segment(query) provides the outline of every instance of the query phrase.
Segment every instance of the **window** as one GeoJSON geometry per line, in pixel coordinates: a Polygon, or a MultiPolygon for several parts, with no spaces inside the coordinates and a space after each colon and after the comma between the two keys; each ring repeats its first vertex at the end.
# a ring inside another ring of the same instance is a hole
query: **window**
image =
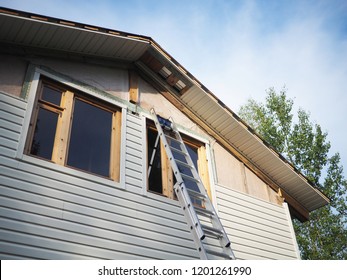
{"type": "Polygon", "coordinates": [[[54,82],[45,79],[39,82],[36,105],[34,108],[32,118],[30,125],[26,148],[26,153],[55,163],[84,171],[119,181],[120,140],[121,124],[121,114],[120,110],[102,102],[91,98],[80,92],[68,89],[54,82]]]}
{"type": "MultiPolygon", "coordinates": [[[[166,155],[165,150],[160,142],[155,146],[158,134],[153,122],[147,122],[147,149],[148,157],[147,155],[148,163],[148,191],[165,196],[170,198],[175,199],[175,195],[173,187],[176,182],[175,176],[172,171],[170,163],[166,155]]],[[[206,151],[205,145],[201,142],[184,135],[181,135],[186,145],[188,151],[193,162],[210,197],[210,189],[206,151]]],[[[196,184],[192,183],[186,182],[186,187],[196,191],[198,191],[196,184]]],[[[185,174],[189,175],[190,169],[180,166],[180,171],[185,174]]],[[[178,154],[174,154],[174,157],[179,160],[182,155],[178,154]]],[[[179,144],[174,142],[170,144],[174,147],[179,144]]],[[[181,161],[185,161],[182,158],[181,161]]]]}

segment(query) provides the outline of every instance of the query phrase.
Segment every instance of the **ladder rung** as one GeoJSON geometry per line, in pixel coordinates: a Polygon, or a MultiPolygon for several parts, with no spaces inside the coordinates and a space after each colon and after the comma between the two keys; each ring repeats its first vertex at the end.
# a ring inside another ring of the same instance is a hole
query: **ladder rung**
{"type": "Polygon", "coordinates": [[[206,253],[217,256],[221,257],[225,259],[234,259],[234,257],[225,253],[211,250],[207,249],[205,249],[206,253]]]}
{"type": "Polygon", "coordinates": [[[207,217],[211,217],[210,218],[215,215],[215,213],[211,211],[204,208],[199,207],[195,206],[194,207],[194,208],[198,215],[199,214],[200,214],[207,217]]]}
{"type": "Polygon", "coordinates": [[[179,160],[175,159],[175,161],[177,164],[191,169],[193,167],[187,163],[183,162],[179,160]]]}
{"type": "Polygon", "coordinates": [[[222,236],[223,234],[221,230],[217,229],[214,228],[209,226],[203,225],[201,225],[202,228],[206,235],[207,234],[212,235],[218,237],[222,236]]]}
{"type": "Polygon", "coordinates": [[[183,179],[185,179],[198,183],[201,181],[193,177],[186,175],[182,173],[181,175],[183,179]]]}
{"type": "Polygon", "coordinates": [[[186,188],[186,189],[190,196],[192,196],[199,199],[206,199],[206,195],[199,192],[197,192],[188,188],[186,188]]]}
{"type": "Polygon", "coordinates": [[[171,150],[174,152],[180,153],[181,154],[185,156],[188,154],[183,151],[170,146],[171,150]]]}
{"type": "Polygon", "coordinates": [[[180,144],[182,144],[182,142],[180,140],[170,136],[164,133],[164,134],[166,138],[174,141],[180,144]]]}

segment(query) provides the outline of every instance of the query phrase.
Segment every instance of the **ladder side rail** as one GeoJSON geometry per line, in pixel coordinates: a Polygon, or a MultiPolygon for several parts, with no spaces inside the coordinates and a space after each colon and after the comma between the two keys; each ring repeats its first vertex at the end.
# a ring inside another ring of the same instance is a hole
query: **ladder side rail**
{"type": "MultiPolygon", "coordinates": [[[[196,183],[200,191],[203,195],[206,195],[207,199],[205,202],[205,208],[209,211],[216,213],[216,212],[213,205],[208,196],[206,190],[196,169],[195,166],[190,157],[188,151],[178,130],[172,118],[173,117],[170,117],[173,128],[174,131],[176,136],[180,142],[182,146],[181,149],[189,156],[186,156],[186,160],[188,164],[192,166],[191,171],[194,177],[198,179],[200,181],[196,183]]],[[[230,241],[228,236],[218,216],[216,214],[215,216],[210,218],[211,222],[213,226],[214,227],[218,229],[222,232],[222,239],[220,240],[223,247],[229,247],[230,245],[230,241]]]]}
{"type": "MultiPolygon", "coordinates": [[[[192,233],[194,242],[197,248],[198,248],[198,252],[200,256],[201,259],[208,259],[206,250],[205,249],[201,239],[196,230],[194,230],[193,225],[190,225],[189,224],[190,219],[189,214],[187,210],[183,208],[183,212],[186,219],[188,221],[188,225],[190,226],[190,232],[192,233]]],[[[179,191],[180,186],[176,183],[178,186],[175,187],[176,191],[175,192],[179,201],[183,201],[185,200],[183,192],[179,191]]]]}
{"type": "Polygon", "coordinates": [[[171,164],[172,169],[173,168],[176,179],[179,184],[174,188],[176,195],[180,195],[182,202],[185,208],[183,212],[189,212],[188,219],[191,224],[188,226],[193,226],[196,230],[200,239],[204,239],[204,232],[202,229],[201,225],[194,208],[189,195],[187,191],[182,177],[179,171],[176,163],[173,156],[163,130],[158,120],[157,116],[154,111],[153,115],[155,119],[155,124],[156,126],[164,147],[171,164]]]}
{"type": "Polygon", "coordinates": [[[150,175],[152,167],[156,153],[158,148],[159,140],[159,134],[158,134],[156,139],[155,142],[155,143],[151,157],[148,169],[148,177],[149,179],[150,175]]]}

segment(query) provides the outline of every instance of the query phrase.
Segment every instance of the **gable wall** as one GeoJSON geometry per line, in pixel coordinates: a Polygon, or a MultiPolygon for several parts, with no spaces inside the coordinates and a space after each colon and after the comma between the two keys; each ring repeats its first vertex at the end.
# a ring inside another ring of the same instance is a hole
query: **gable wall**
{"type": "MultiPolygon", "coordinates": [[[[1,136],[0,152],[1,160],[0,170],[1,182],[1,226],[0,234],[2,241],[0,255],[1,259],[32,258],[65,259],[117,259],[146,258],[181,259],[198,257],[181,211],[177,202],[160,196],[147,194],[144,188],[146,184],[145,133],[144,117],[123,110],[123,140],[122,157],[124,161],[121,172],[121,183],[117,183],[80,172],[26,156],[21,159],[16,158],[27,105],[26,101],[12,96],[18,95],[18,87],[1,88],[6,94],[0,93],[1,101],[0,124],[1,136]]],[[[42,64],[58,72],[70,68],[68,74],[75,78],[91,77],[103,72],[103,78],[92,85],[102,90],[108,88],[110,92],[120,90],[114,94],[122,98],[127,98],[127,75],[125,70],[108,68],[101,72],[99,66],[79,67],[49,61],[42,64]],[[119,78],[113,81],[118,72],[119,78]],[[86,70],[86,76],[80,73],[86,70]]],[[[262,201],[258,207],[266,209],[273,207],[283,214],[272,223],[288,224],[281,229],[287,233],[286,246],[288,251],[291,243],[291,253],[273,255],[264,250],[260,253],[245,253],[248,249],[241,244],[248,242],[244,239],[242,230],[230,231],[230,240],[236,240],[234,250],[237,258],[295,258],[295,245],[291,239],[289,222],[283,207],[254,198],[244,208],[252,209],[254,202],[262,201]]],[[[244,221],[243,212],[235,211],[230,214],[229,209],[233,209],[233,199],[239,200],[245,198],[242,193],[233,190],[234,186],[224,178],[216,181],[215,187],[218,209],[225,224],[234,230],[237,226],[236,221],[244,221]]],[[[141,80],[140,87],[143,108],[159,103],[160,113],[165,115],[174,114],[176,122],[186,126],[195,133],[208,137],[194,123],[189,120],[148,84],[141,80]]],[[[258,236],[264,230],[263,223],[248,224],[242,223],[251,232],[256,229],[254,236],[258,236]]],[[[264,235],[269,251],[277,251],[273,244],[283,241],[264,235]]],[[[18,67],[16,80],[23,79],[23,65],[18,67]]],[[[215,169],[225,165],[224,160],[219,165],[217,154],[215,169]]],[[[264,220],[272,219],[271,212],[264,220]]],[[[228,155],[230,163],[234,159],[228,155]]],[[[86,78],[82,82],[91,82],[86,78]]]]}

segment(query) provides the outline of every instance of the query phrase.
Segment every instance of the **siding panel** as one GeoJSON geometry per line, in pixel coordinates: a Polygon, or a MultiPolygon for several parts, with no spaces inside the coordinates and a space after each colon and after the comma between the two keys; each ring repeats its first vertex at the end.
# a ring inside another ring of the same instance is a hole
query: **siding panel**
{"type": "Polygon", "coordinates": [[[282,206],[276,205],[221,186],[216,186],[216,192],[219,215],[227,233],[229,235],[234,252],[237,259],[296,259],[296,250],[294,241],[292,237],[288,221],[285,210],[282,206]]]}
{"type": "Polygon", "coordinates": [[[143,171],[145,168],[143,165],[143,151],[145,147],[145,144],[142,138],[143,133],[142,129],[142,121],[141,117],[128,113],[126,116],[126,146],[125,148],[126,152],[125,173],[126,177],[125,181],[126,185],[126,189],[129,191],[135,191],[136,193],[140,193],[145,184],[143,181],[143,171]],[[129,188],[128,184],[129,185],[133,188],[129,188]]]}

